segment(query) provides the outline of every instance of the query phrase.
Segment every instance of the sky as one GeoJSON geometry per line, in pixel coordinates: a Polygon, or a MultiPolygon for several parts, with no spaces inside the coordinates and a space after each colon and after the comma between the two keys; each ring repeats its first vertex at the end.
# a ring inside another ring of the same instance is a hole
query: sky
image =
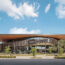
{"type": "Polygon", "coordinates": [[[0,0],[0,34],[65,34],[65,0],[0,0]]]}

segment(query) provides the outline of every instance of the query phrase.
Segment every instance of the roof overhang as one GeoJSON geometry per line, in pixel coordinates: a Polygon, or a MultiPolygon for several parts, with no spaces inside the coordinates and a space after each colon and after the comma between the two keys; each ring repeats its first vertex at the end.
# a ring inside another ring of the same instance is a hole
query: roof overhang
{"type": "Polygon", "coordinates": [[[50,38],[54,38],[60,40],[58,39],[62,39],[65,40],[65,35],[46,35],[34,34],[0,34],[0,41],[4,41],[17,39],[30,38],[35,37],[39,37],[50,38]]]}

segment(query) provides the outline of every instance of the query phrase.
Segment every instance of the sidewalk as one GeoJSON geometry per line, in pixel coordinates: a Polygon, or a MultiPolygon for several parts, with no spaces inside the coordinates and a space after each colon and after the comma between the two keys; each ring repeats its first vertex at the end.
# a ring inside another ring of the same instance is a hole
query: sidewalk
{"type": "MultiPolygon", "coordinates": [[[[50,56],[42,55],[36,55],[35,57],[37,57],[39,59],[54,59],[54,56],[50,56]]],[[[32,59],[32,57],[34,56],[16,56],[16,59],[32,59]]],[[[36,58],[33,58],[33,60],[34,59],[36,58]]]]}

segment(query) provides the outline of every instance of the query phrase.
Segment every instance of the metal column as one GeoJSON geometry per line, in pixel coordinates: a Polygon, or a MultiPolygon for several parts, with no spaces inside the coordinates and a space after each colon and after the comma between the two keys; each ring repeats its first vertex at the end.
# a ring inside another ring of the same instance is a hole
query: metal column
{"type": "Polygon", "coordinates": [[[14,39],[13,41],[14,53],[15,55],[15,46],[14,39]]]}
{"type": "Polygon", "coordinates": [[[59,39],[58,41],[58,55],[59,53],[59,39]]]}

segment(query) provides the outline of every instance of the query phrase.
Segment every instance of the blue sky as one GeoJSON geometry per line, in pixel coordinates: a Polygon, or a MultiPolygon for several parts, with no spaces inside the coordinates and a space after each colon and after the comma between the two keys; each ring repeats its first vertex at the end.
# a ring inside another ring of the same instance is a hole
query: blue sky
{"type": "Polygon", "coordinates": [[[5,0],[7,1],[3,0],[0,0],[0,34],[65,34],[65,0],[5,0]]]}

